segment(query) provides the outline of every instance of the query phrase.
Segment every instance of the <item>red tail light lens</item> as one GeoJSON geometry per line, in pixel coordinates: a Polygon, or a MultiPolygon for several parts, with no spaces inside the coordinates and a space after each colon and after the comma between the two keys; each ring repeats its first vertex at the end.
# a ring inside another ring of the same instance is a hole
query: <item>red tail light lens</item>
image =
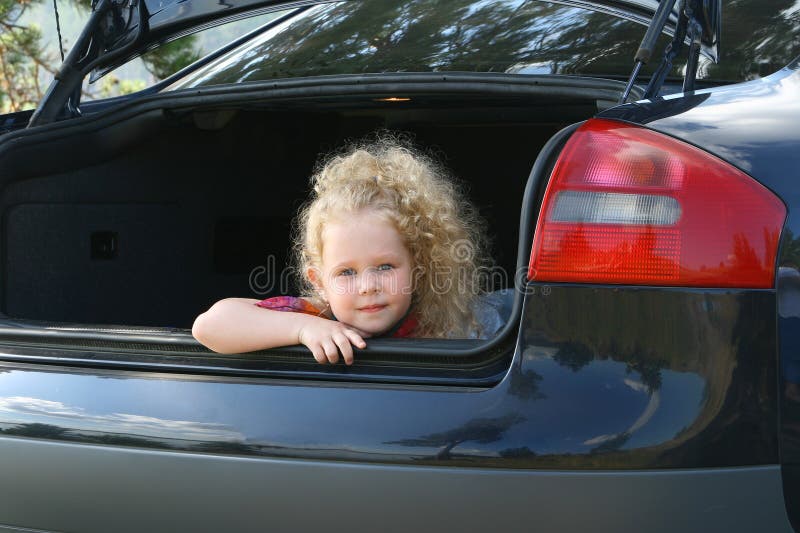
{"type": "Polygon", "coordinates": [[[528,276],[530,280],[547,281],[650,285],[757,288],[772,288],[780,232],[786,213],[783,203],[771,192],[743,172],[706,152],[662,134],[637,126],[593,118],[580,127],[570,138],[554,168],[544,198],[534,239],[528,276]]]}

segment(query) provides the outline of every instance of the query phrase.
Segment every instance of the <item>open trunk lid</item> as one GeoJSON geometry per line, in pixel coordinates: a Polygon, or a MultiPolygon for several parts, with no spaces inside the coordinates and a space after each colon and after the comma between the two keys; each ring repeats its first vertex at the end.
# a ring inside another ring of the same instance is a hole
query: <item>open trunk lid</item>
{"type": "MultiPolygon", "coordinates": [[[[301,1],[289,2],[277,0],[228,0],[224,2],[213,2],[206,0],[99,0],[94,8],[107,10],[107,15],[101,19],[94,34],[102,39],[103,47],[97,50],[97,66],[94,72],[95,77],[132,57],[163,42],[212,26],[238,19],[255,13],[295,7],[300,8],[332,1],[301,1]]],[[[609,12],[620,17],[648,24],[660,3],[654,0],[624,0],[617,1],[569,2],[569,4],[592,10],[609,12]]],[[[717,42],[702,44],[702,53],[713,60],[717,58],[717,42]]],[[[678,19],[677,3],[668,19],[665,32],[671,34],[678,19]]],[[[519,2],[520,6],[530,0],[519,2]]]]}
{"type": "MultiPolygon", "coordinates": [[[[96,0],[92,14],[81,35],[60,69],[37,111],[29,124],[37,125],[53,121],[65,110],[76,110],[80,97],[80,85],[85,76],[91,74],[92,81],[120,65],[162,43],[223,23],[261,13],[278,10],[288,10],[284,18],[290,18],[315,5],[345,3],[325,1],[284,2],[273,0],[233,0],[226,2],[214,2],[194,0],[177,1],[151,0],[96,0]]],[[[563,4],[591,12],[601,12],[616,18],[648,25],[660,3],[652,0],[631,0],[622,2],[549,2],[549,4],[563,4]]],[[[508,25],[515,18],[515,14],[531,5],[547,3],[539,0],[509,0],[508,25]]],[[[679,20],[678,10],[673,8],[666,18],[663,33],[671,34],[679,20]]],[[[713,60],[717,60],[716,42],[703,43],[702,52],[713,60]]],[[[78,111],[67,113],[76,117],[78,111]]],[[[454,3],[452,9],[460,8],[454,3]]]]}

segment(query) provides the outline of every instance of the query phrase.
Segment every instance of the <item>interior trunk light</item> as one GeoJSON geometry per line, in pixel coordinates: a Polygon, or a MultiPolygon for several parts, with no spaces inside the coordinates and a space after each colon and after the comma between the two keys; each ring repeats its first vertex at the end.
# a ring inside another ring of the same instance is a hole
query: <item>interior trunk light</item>
{"type": "Polygon", "coordinates": [[[534,239],[528,276],[529,280],[544,281],[679,286],[767,288],[774,286],[774,272],[780,231],[786,215],[786,208],[775,195],[746,174],[716,157],[678,140],[642,127],[603,119],[592,119],[577,129],[565,146],[554,168],[544,196],[534,239]]]}

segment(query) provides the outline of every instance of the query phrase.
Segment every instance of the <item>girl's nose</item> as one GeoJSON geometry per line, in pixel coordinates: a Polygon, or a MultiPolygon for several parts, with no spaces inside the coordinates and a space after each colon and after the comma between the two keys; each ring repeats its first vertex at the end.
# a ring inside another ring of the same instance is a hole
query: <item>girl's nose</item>
{"type": "Polygon", "coordinates": [[[359,284],[359,294],[365,294],[380,292],[379,274],[375,271],[371,269],[367,269],[360,277],[359,284]]]}

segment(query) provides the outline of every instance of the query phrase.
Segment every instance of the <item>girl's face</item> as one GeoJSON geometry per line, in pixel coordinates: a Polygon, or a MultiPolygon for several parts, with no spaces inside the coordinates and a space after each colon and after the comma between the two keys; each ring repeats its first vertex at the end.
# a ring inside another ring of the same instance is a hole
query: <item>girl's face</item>
{"type": "Polygon", "coordinates": [[[312,282],[320,291],[329,304],[332,312],[338,320],[372,335],[378,335],[384,333],[401,320],[409,309],[412,297],[412,256],[392,223],[374,211],[366,209],[355,213],[343,220],[327,224],[322,234],[323,246],[321,269],[310,269],[308,275],[312,282]]]}

